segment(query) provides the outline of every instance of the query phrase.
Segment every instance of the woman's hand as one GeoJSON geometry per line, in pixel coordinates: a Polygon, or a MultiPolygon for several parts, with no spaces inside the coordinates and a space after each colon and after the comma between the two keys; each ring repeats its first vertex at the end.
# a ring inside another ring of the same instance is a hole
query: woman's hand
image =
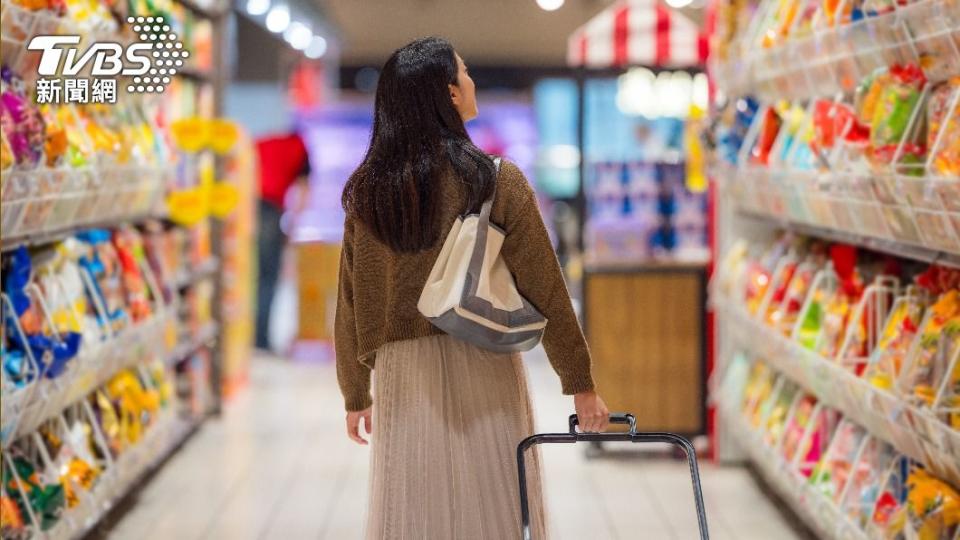
{"type": "Polygon", "coordinates": [[[606,430],[609,424],[609,411],[604,402],[594,390],[574,394],[575,409],[579,422],[581,432],[602,432],[606,430]]]}
{"type": "Polygon", "coordinates": [[[346,417],[347,432],[350,439],[362,445],[367,445],[368,441],[361,436],[359,432],[361,419],[363,419],[366,433],[369,435],[372,431],[372,406],[360,411],[348,411],[346,417]]]}

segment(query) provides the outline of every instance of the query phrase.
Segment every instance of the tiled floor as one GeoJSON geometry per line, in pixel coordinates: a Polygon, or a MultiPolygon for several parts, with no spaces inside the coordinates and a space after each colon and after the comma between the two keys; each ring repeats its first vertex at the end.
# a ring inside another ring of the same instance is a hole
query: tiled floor
{"type": "MultiPolygon", "coordinates": [[[[348,540],[362,537],[367,480],[368,450],[351,443],[344,435],[342,405],[332,365],[307,365],[266,358],[253,362],[250,387],[229,405],[222,419],[209,422],[177,453],[139,494],[128,512],[110,528],[101,528],[94,536],[112,539],[221,539],[348,540]]],[[[697,537],[691,490],[684,462],[640,455],[632,448],[597,459],[585,460],[583,445],[544,446],[545,483],[552,539],[691,539],[697,537]]],[[[711,537],[715,539],[792,539],[802,537],[791,529],[744,469],[701,464],[711,537]]],[[[532,353],[527,359],[540,431],[563,431],[573,400],[560,394],[559,383],[542,354],[532,353]]]]}

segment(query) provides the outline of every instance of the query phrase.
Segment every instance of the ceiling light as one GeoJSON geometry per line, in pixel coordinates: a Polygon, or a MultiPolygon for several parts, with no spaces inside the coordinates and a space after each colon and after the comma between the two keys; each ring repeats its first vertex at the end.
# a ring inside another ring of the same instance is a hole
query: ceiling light
{"type": "Polygon", "coordinates": [[[285,40],[294,48],[298,50],[304,50],[312,43],[313,35],[309,27],[302,23],[295,21],[288,28],[284,33],[285,40]]]}
{"type": "Polygon", "coordinates": [[[546,11],[553,11],[558,9],[563,6],[565,0],[537,0],[537,4],[538,4],[540,8],[546,11]]]}
{"type": "Polygon", "coordinates": [[[692,3],[692,0],[666,0],[666,3],[671,7],[676,9],[680,9],[684,8],[688,6],[692,3]]]}
{"type": "Polygon", "coordinates": [[[282,33],[286,30],[290,23],[290,16],[288,8],[285,6],[275,6],[269,10],[266,19],[266,25],[268,30],[275,33],[282,33]]]}
{"type": "Polygon", "coordinates": [[[270,0],[248,0],[246,6],[246,10],[250,15],[255,16],[260,16],[264,14],[269,10],[270,6],[270,0]]]}
{"type": "Polygon", "coordinates": [[[312,37],[312,42],[306,47],[305,54],[308,58],[315,59],[322,57],[325,53],[327,49],[327,41],[321,36],[317,35],[312,37]]]}

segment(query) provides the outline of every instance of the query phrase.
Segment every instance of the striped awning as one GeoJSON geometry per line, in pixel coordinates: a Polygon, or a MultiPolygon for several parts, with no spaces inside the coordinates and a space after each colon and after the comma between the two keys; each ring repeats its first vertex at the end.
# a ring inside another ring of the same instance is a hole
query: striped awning
{"type": "Polygon", "coordinates": [[[708,45],[706,37],[697,24],[681,14],[663,5],[657,0],[619,0],[575,31],[568,39],[568,65],[575,67],[603,68],[637,66],[668,68],[689,68],[702,66],[706,60],[708,45]]]}

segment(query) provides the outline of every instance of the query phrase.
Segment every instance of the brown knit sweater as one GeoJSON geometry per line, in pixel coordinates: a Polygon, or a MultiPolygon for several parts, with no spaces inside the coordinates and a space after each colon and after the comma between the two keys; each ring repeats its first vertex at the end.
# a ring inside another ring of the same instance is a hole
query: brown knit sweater
{"type": "MultiPolygon", "coordinates": [[[[422,289],[435,262],[447,233],[456,219],[465,209],[466,199],[459,181],[452,177],[440,187],[443,210],[441,236],[433,248],[417,254],[396,253],[378,240],[366,226],[348,215],[345,222],[340,264],[339,289],[335,326],[335,342],[338,380],[348,411],[359,411],[371,406],[370,384],[371,372],[375,365],[375,351],[385,343],[443,333],[418,313],[417,305],[422,289]]],[[[520,291],[548,320],[543,339],[548,358],[560,378],[564,395],[593,389],[590,353],[572,307],[564,279],[539,211],[533,191],[523,174],[514,164],[504,161],[497,179],[496,197],[490,219],[507,232],[502,252],[520,291]]]]}

